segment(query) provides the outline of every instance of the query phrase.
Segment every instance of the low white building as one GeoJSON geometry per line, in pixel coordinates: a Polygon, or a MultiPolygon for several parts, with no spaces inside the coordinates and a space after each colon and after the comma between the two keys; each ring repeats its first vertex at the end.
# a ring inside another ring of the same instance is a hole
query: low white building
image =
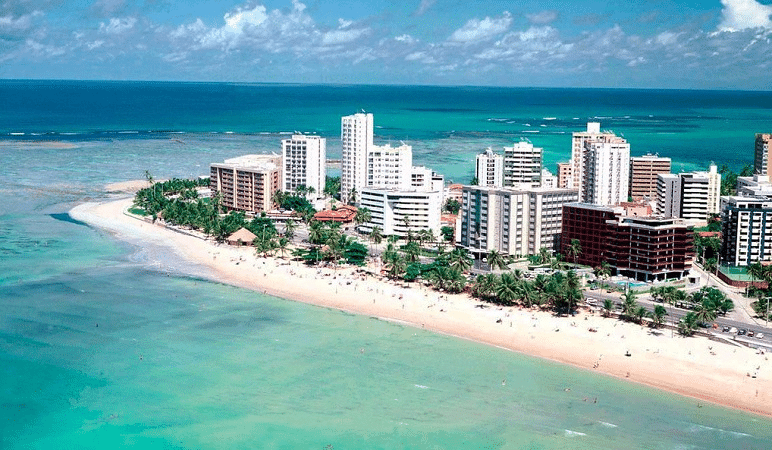
{"type": "Polygon", "coordinates": [[[403,190],[366,187],[362,189],[360,206],[369,209],[371,216],[371,221],[359,226],[364,233],[370,233],[376,225],[384,235],[395,235],[403,238],[407,236],[409,230],[415,232],[426,229],[431,230],[435,237],[439,236],[441,227],[440,222],[442,199],[442,190],[423,191],[419,190],[403,190]],[[406,217],[409,224],[404,223],[406,217]]]}

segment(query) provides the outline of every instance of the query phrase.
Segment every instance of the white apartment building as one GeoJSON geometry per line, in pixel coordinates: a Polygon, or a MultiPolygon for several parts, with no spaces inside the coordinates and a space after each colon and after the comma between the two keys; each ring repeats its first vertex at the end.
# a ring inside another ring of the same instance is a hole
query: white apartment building
{"type": "Polygon", "coordinates": [[[545,188],[558,188],[558,177],[552,174],[547,168],[542,168],[541,174],[540,187],[545,188]]]}
{"type": "Polygon", "coordinates": [[[770,176],[770,162],[772,159],[772,133],[759,133],[755,136],[754,159],[754,174],[770,176]]]}
{"type": "Polygon", "coordinates": [[[366,186],[368,177],[367,168],[368,151],[373,147],[373,115],[369,113],[359,113],[341,118],[341,144],[342,148],[341,167],[341,197],[344,201],[348,199],[353,188],[359,193],[366,186]]]}
{"type": "MultiPolygon", "coordinates": [[[[566,187],[579,189],[579,198],[586,203],[594,203],[594,198],[604,199],[619,198],[623,201],[627,201],[629,186],[617,187],[620,180],[629,180],[629,173],[623,174],[615,172],[617,165],[622,164],[626,173],[629,169],[630,146],[626,140],[609,131],[600,131],[600,122],[588,122],[586,131],[572,133],[572,154],[570,171],[571,175],[566,187]],[[615,170],[613,174],[597,176],[602,172],[604,167],[615,170]],[[615,158],[615,160],[607,160],[597,159],[601,157],[615,158]],[[588,168],[594,173],[587,174],[588,168]],[[591,154],[595,155],[591,161],[591,154]]],[[[594,204],[603,205],[614,204],[612,200],[600,200],[603,202],[594,204]]]]}
{"type": "MultiPolygon", "coordinates": [[[[393,147],[389,145],[380,146],[372,145],[367,153],[367,175],[366,182],[362,187],[377,187],[389,189],[404,189],[411,184],[412,154],[412,147],[408,145],[403,144],[398,147],[393,147]]],[[[357,188],[358,192],[362,189],[357,188]]]]}
{"type": "Polygon", "coordinates": [[[722,206],[722,227],[723,241],[721,262],[734,266],[747,266],[756,262],[772,260],[772,197],[723,196],[721,200],[722,206]]]}
{"type": "Polygon", "coordinates": [[[623,139],[612,139],[603,141],[589,140],[585,141],[583,176],[579,191],[581,202],[603,206],[615,205],[628,200],[630,145],[623,139]]]}
{"type": "Polygon", "coordinates": [[[227,209],[256,213],[273,209],[273,196],[281,187],[281,163],[279,155],[247,155],[226,160],[222,163],[211,163],[210,168],[210,187],[214,194],[220,194],[222,206],[227,209]]]}
{"type": "Polygon", "coordinates": [[[462,196],[462,206],[460,222],[460,246],[465,248],[478,257],[482,257],[493,249],[508,255],[520,255],[537,254],[542,247],[556,252],[559,248],[559,241],[562,225],[562,212],[564,204],[578,201],[578,191],[571,189],[559,189],[535,188],[527,189],[497,188],[477,186],[464,186],[462,196]]]}
{"type": "Polygon", "coordinates": [[[715,164],[711,164],[708,171],[694,172],[675,174],[659,174],[657,184],[657,205],[656,214],[666,218],[675,217],[697,221],[706,221],[710,214],[716,214],[720,211],[719,207],[721,180],[721,176],[718,172],[715,164]]]}
{"type": "Polygon", "coordinates": [[[430,169],[423,166],[412,166],[410,173],[410,190],[429,191],[437,191],[444,192],[444,176],[435,172],[430,169]]]}
{"type": "Polygon", "coordinates": [[[523,188],[538,187],[540,184],[542,165],[543,148],[535,147],[529,142],[522,141],[515,144],[511,147],[504,147],[504,186],[523,188]]]}
{"type": "Polygon", "coordinates": [[[293,192],[299,187],[313,188],[314,192],[307,195],[308,200],[313,200],[322,197],[325,185],[326,171],[326,139],[318,136],[294,135],[289,139],[282,140],[282,173],[283,191],[288,192],[293,192]]]}
{"type": "Polygon", "coordinates": [[[772,182],[771,184],[767,175],[755,175],[751,177],[737,177],[737,196],[772,196],[772,182]]]}
{"type": "Polygon", "coordinates": [[[504,155],[495,154],[490,146],[486,151],[476,156],[476,177],[478,181],[478,185],[483,186],[502,187],[504,182],[504,155]]]}
{"type": "Polygon", "coordinates": [[[395,235],[403,238],[408,235],[408,230],[414,233],[420,230],[430,230],[437,238],[440,234],[440,218],[442,202],[442,190],[423,191],[419,190],[406,190],[365,187],[361,193],[360,207],[369,209],[371,216],[371,221],[364,224],[359,228],[366,233],[370,233],[376,225],[384,235],[395,235]],[[408,224],[404,223],[407,217],[408,224]]]}

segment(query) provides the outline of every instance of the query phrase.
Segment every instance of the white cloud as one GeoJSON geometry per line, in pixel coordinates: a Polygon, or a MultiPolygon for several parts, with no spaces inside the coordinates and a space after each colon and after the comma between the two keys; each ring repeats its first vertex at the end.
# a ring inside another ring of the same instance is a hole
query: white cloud
{"type": "Polygon", "coordinates": [[[338,20],[339,24],[339,28],[343,29],[348,27],[353,24],[353,21],[342,19],[344,18],[339,18],[338,20]]]}
{"type": "Polygon", "coordinates": [[[369,29],[365,28],[361,29],[341,29],[328,31],[323,35],[321,43],[324,46],[338,45],[353,42],[369,32],[369,29]]]}
{"type": "Polygon", "coordinates": [[[416,16],[420,16],[422,15],[433,6],[436,2],[436,0],[421,0],[417,10],[415,11],[414,15],[416,16]]]}
{"type": "Polygon", "coordinates": [[[111,18],[108,24],[101,22],[99,27],[99,31],[106,34],[121,34],[133,28],[137,21],[137,19],[133,17],[126,18],[111,18]]]}
{"type": "Polygon", "coordinates": [[[772,14],[772,5],[765,5],[753,0],[720,0],[723,6],[721,22],[718,27],[720,31],[734,32],[750,28],[761,28],[772,29],[772,20],[769,19],[772,14]]]}
{"type": "Polygon", "coordinates": [[[547,24],[554,22],[558,17],[558,12],[554,10],[545,10],[535,14],[527,14],[526,16],[531,23],[540,25],[547,24]]]}
{"type": "Polygon", "coordinates": [[[0,16],[0,30],[16,30],[21,31],[29,29],[31,26],[34,18],[44,14],[40,11],[36,11],[16,17],[10,14],[4,16],[0,16]]]}
{"type": "Polygon", "coordinates": [[[238,8],[234,11],[225,14],[223,18],[225,23],[222,27],[211,30],[200,38],[201,45],[206,48],[223,47],[227,49],[235,45],[241,37],[247,27],[259,27],[268,17],[265,6],[257,5],[250,9],[244,9],[238,8]]]}
{"type": "Polygon", "coordinates": [[[486,40],[504,32],[510,27],[512,20],[510,13],[505,11],[500,18],[494,18],[486,17],[482,20],[475,18],[468,21],[462,27],[458,29],[450,36],[449,41],[460,43],[466,43],[486,40]]]}
{"type": "Polygon", "coordinates": [[[413,44],[417,42],[418,42],[418,40],[410,35],[408,34],[404,34],[399,36],[394,37],[395,42],[396,41],[401,42],[408,44],[413,44]]]}

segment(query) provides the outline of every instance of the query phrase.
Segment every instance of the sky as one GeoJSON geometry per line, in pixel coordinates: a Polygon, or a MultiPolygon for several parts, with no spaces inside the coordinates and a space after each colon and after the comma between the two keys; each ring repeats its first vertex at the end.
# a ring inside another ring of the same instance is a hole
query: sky
{"type": "Polygon", "coordinates": [[[538,87],[604,87],[772,90],[772,0],[568,0],[564,1],[448,0],[135,0],[0,0],[0,79],[154,80],[363,84],[478,85],[538,87]]]}

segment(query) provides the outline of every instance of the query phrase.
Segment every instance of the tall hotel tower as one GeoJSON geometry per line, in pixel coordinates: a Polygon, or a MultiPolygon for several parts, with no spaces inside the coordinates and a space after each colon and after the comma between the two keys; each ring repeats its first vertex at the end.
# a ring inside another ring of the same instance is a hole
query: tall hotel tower
{"type": "Polygon", "coordinates": [[[291,139],[282,140],[282,175],[283,189],[287,192],[292,192],[300,187],[313,188],[314,192],[307,194],[307,198],[311,200],[322,197],[325,185],[326,171],[326,139],[318,136],[298,135],[293,135],[291,139]]]}
{"type": "Polygon", "coordinates": [[[341,199],[347,202],[352,190],[360,194],[363,187],[367,186],[367,179],[368,153],[373,146],[373,115],[369,113],[359,113],[341,118],[341,141],[342,149],[341,172],[341,199]]]}

